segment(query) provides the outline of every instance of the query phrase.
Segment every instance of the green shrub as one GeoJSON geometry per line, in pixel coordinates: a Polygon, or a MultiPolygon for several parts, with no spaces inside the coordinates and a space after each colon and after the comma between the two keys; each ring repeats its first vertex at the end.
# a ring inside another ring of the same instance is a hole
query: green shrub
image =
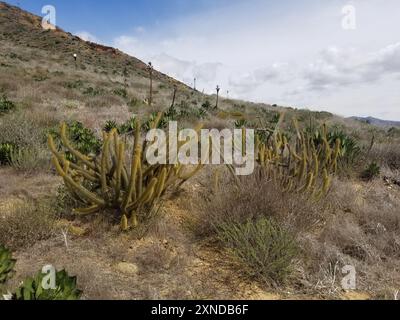
{"type": "Polygon", "coordinates": [[[104,90],[102,89],[90,87],[89,87],[87,88],[83,91],[84,96],[85,95],[91,96],[93,97],[98,96],[104,93],[104,90]]]}
{"type": "Polygon", "coordinates": [[[113,94],[114,94],[123,98],[127,98],[128,94],[126,89],[122,88],[117,89],[113,90],[113,94]]]}
{"type": "MultiPolygon", "coordinates": [[[[95,155],[99,154],[102,145],[100,139],[97,138],[95,134],[91,129],[87,128],[80,122],[76,121],[73,121],[68,124],[68,137],[72,143],[75,148],[80,152],[87,155],[93,154],[95,155]]],[[[59,134],[57,130],[51,130],[50,134],[55,138],[56,143],[60,146],[60,138],[59,134]]],[[[74,161],[75,163],[76,159],[67,151],[67,160],[74,161]]]]}
{"type": "Polygon", "coordinates": [[[12,255],[10,251],[11,250],[6,249],[4,246],[0,245],[0,285],[4,284],[8,279],[12,273],[16,262],[16,260],[12,259],[12,255]]]}
{"type": "Polygon", "coordinates": [[[0,115],[4,113],[6,113],[14,109],[15,109],[15,104],[6,97],[6,95],[2,95],[1,97],[0,95],[0,115]]]}
{"type": "Polygon", "coordinates": [[[42,168],[49,167],[50,162],[48,158],[48,151],[41,147],[35,147],[37,148],[29,147],[24,148],[17,148],[13,150],[10,155],[10,165],[14,168],[18,170],[25,171],[30,171],[37,170],[42,168]]]}
{"type": "Polygon", "coordinates": [[[81,290],[77,289],[77,282],[76,277],[70,277],[66,271],[62,270],[57,272],[56,273],[55,289],[44,289],[42,284],[43,280],[46,275],[42,272],[38,272],[34,278],[27,278],[16,291],[16,292],[13,296],[13,300],[79,300],[82,294],[81,290]]]}
{"type": "Polygon", "coordinates": [[[361,177],[365,180],[369,181],[379,176],[381,171],[380,166],[375,162],[371,162],[366,169],[362,172],[361,177]]]}
{"type": "MultiPolygon", "coordinates": [[[[49,273],[38,272],[34,278],[26,278],[23,282],[17,289],[14,294],[11,294],[9,299],[14,300],[79,300],[82,294],[81,290],[77,289],[77,284],[76,277],[70,277],[66,271],[62,270],[63,271],[55,271],[55,281],[54,285],[55,287],[47,289],[42,285],[45,283],[52,286],[49,279],[48,283],[46,277],[49,273]]],[[[0,293],[3,293],[3,287],[13,272],[14,267],[16,263],[16,259],[12,259],[12,254],[10,250],[1,245],[0,246],[0,286],[0,293]]]]}
{"type": "Polygon", "coordinates": [[[218,237],[247,268],[244,268],[249,275],[259,278],[265,281],[283,282],[292,271],[292,262],[299,252],[295,241],[291,235],[278,224],[272,220],[267,218],[262,218],[255,221],[249,220],[243,224],[229,222],[225,222],[217,226],[217,231],[218,237]]]}
{"type": "Polygon", "coordinates": [[[208,101],[210,100],[206,100],[202,105],[202,108],[206,110],[210,110],[212,107],[210,102],[208,101]]]}
{"type": "Polygon", "coordinates": [[[17,147],[14,143],[10,143],[4,142],[6,143],[0,143],[0,165],[9,165],[11,162],[11,156],[15,149],[16,151],[17,147]]]}
{"type": "Polygon", "coordinates": [[[108,133],[112,131],[113,129],[117,129],[117,133],[122,134],[133,133],[136,127],[136,118],[132,117],[124,123],[120,125],[115,121],[113,120],[108,120],[104,126],[102,130],[108,133]]]}
{"type": "Polygon", "coordinates": [[[81,80],[76,80],[78,81],[66,82],[64,85],[65,88],[72,89],[78,89],[83,87],[84,85],[83,81],[81,80]]]}
{"type": "MultiPolygon", "coordinates": [[[[358,159],[361,154],[361,149],[356,139],[350,136],[343,131],[338,129],[335,129],[327,133],[327,139],[330,146],[334,148],[338,138],[341,142],[341,148],[339,162],[343,164],[352,164],[358,159]]],[[[323,145],[323,134],[320,130],[315,130],[314,135],[314,143],[316,147],[323,145]]],[[[310,131],[310,128],[306,129],[310,131]]]]}

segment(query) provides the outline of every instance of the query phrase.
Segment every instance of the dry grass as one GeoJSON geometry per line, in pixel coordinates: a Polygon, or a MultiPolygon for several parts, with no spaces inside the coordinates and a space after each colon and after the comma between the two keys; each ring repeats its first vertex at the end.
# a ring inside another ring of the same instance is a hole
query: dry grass
{"type": "Polygon", "coordinates": [[[380,143],[374,146],[371,151],[370,155],[369,155],[371,159],[392,170],[400,170],[400,148],[395,146],[400,146],[400,141],[394,140],[390,142],[380,143]]]}
{"type": "Polygon", "coordinates": [[[372,297],[379,298],[393,298],[392,291],[400,286],[400,278],[398,274],[400,240],[399,236],[400,226],[400,190],[391,190],[377,179],[366,186],[349,182],[337,181],[331,193],[332,209],[327,212],[325,226],[317,233],[303,236],[303,245],[306,249],[307,255],[307,261],[304,280],[310,284],[309,288],[316,288],[328,296],[340,293],[341,268],[346,265],[351,265],[355,267],[357,272],[357,290],[369,292],[372,297]],[[330,211],[334,215],[329,215],[330,211]]]}
{"type": "Polygon", "coordinates": [[[290,194],[283,192],[281,188],[272,182],[261,181],[256,176],[243,178],[239,189],[232,182],[226,181],[220,187],[220,191],[213,195],[206,195],[205,199],[197,200],[199,214],[191,219],[191,228],[198,237],[213,240],[218,240],[232,252],[235,257],[241,261],[241,271],[264,282],[273,283],[285,281],[293,269],[293,261],[299,253],[295,240],[301,232],[310,232],[318,226],[321,220],[322,203],[314,203],[303,194],[290,194]]]}
{"type": "Polygon", "coordinates": [[[8,207],[6,211],[4,209],[0,209],[0,243],[13,250],[18,250],[25,249],[35,244],[35,242],[45,240],[51,237],[54,230],[55,218],[55,214],[50,203],[43,202],[37,203],[28,201],[27,202],[8,207]]]}
{"type": "Polygon", "coordinates": [[[313,204],[304,194],[291,194],[283,192],[280,187],[271,182],[265,181],[261,181],[257,178],[255,176],[243,178],[238,189],[232,181],[225,181],[220,186],[220,191],[211,196],[207,195],[203,195],[204,198],[198,201],[200,215],[194,218],[195,231],[201,236],[208,236],[213,234],[214,226],[222,222],[231,221],[235,223],[243,223],[249,220],[256,220],[260,218],[272,218],[282,223],[292,232],[296,233],[314,228],[320,220],[323,203],[317,204],[313,204]]]}
{"type": "MultiPolygon", "coordinates": [[[[230,299],[254,297],[254,282],[243,278],[243,265],[236,265],[217,240],[217,226],[226,223],[243,226],[250,221],[273,220],[296,239],[301,249],[301,254],[292,266],[295,270],[287,285],[291,292],[308,293],[313,297],[338,298],[342,295],[340,267],[349,264],[356,266],[358,290],[367,291],[372,297],[392,299],[394,291],[400,289],[400,215],[400,156],[398,136],[389,138],[385,130],[327,114],[221,98],[219,108],[226,111],[244,113],[250,122],[259,121],[268,127],[273,113],[285,111],[288,119],[295,115],[304,126],[312,115],[318,121],[326,121],[330,127],[336,125],[357,138],[366,156],[360,166],[364,167],[367,162],[376,161],[382,168],[381,178],[368,183],[349,179],[335,180],[330,195],[321,203],[310,202],[305,195],[283,193],[273,184],[260,182],[250,178],[243,179],[241,189],[237,190],[223,172],[220,191],[212,193],[212,174],[206,170],[191,182],[184,185],[183,196],[191,205],[183,205],[172,195],[163,208],[163,214],[144,230],[122,235],[110,222],[98,217],[77,219],[69,214],[76,205],[61,192],[57,203],[49,205],[43,196],[55,197],[60,179],[51,174],[47,161],[46,132],[66,120],[76,120],[99,133],[107,119],[123,123],[132,116],[131,111],[144,117],[153,112],[167,109],[171,103],[174,81],[157,73],[154,82],[154,102],[152,108],[142,101],[148,98],[149,82],[144,64],[133,58],[82,42],[60,32],[44,34],[23,18],[8,19],[3,9],[0,13],[0,26],[7,26],[0,35],[0,88],[16,105],[16,110],[0,117],[0,142],[14,142],[25,149],[27,156],[16,161],[17,168],[0,168],[0,242],[18,250],[17,282],[49,263],[77,275],[86,298],[99,299],[192,299],[199,298],[230,299]],[[83,236],[68,234],[68,249],[55,217],[69,218],[68,223],[86,230],[83,236]],[[120,262],[132,263],[138,267],[138,275],[122,275],[114,266],[120,262]],[[126,99],[112,93],[125,82],[122,72],[126,65],[128,70],[126,99]],[[71,52],[79,52],[80,60],[76,69],[71,59],[71,52]],[[97,96],[89,94],[88,87],[99,89],[97,96]],[[367,153],[373,135],[376,142],[371,151],[367,153]],[[181,225],[190,219],[190,231],[181,225]],[[79,80],[78,87],[65,85],[79,80]]],[[[206,99],[214,107],[216,96],[203,96],[178,83],[176,105],[186,105],[190,114],[179,123],[185,128],[200,120],[192,115],[206,99]]],[[[221,129],[233,126],[234,120],[218,118],[212,111],[204,127],[221,129]]],[[[357,177],[353,166],[347,176],[357,177]]]]}

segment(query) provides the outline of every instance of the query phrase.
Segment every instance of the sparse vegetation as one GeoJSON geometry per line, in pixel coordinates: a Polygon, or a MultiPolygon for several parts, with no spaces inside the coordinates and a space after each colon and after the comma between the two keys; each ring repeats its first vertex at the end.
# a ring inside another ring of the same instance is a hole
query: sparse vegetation
{"type": "MultiPolygon", "coordinates": [[[[8,279],[13,271],[16,261],[17,260],[13,259],[10,250],[1,245],[0,246],[0,286],[4,284],[8,279]]],[[[1,294],[1,289],[0,292],[1,294]]]]}
{"type": "Polygon", "coordinates": [[[368,166],[362,173],[361,177],[366,180],[369,181],[379,176],[381,171],[380,166],[375,162],[373,162],[368,165],[368,166]]]}
{"type": "Polygon", "coordinates": [[[342,299],[347,297],[340,284],[340,268],[348,264],[357,269],[357,290],[369,298],[392,299],[400,286],[398,267],[400,263],[400,128],[380,128],[368,123],[347,119],[328,113],[227,99],[203,94],[114,49],[84,42],[62,31],[42,33],[39,19],[0,2],[0,242],[0,284],[19,289],[13,299],[75,299],[81,296],[74,279],[64,272],[57,273],[61,285],[56,291],[40,292],[41,275],[35,273],[47,260],[76,274],[87,299],[263,299],[273,294],[280,298],[307,298],[342,299]],[[229,173],[232,167],[150,165],[143,156],[146,150],[142,134],[153,127],[166,129],[168,121],[179,121],[179,127],[192,128],[202,120],[207,129],[255,129],[257,140],[256,171],[251,177],[234,177],[229,173]],[[70,52],[80,52],[76,67],[70,52]]]}
{"type": "Polygon", "coordinates": [[[0,165],[9,165],[11,162],[11,157],[13,153],[17,148],[15,145],[16,144],[11,143],[3,142],[5,143],[0,143],[0,165]]]}
{"type": "Polygon", "coordinates": [[[7,98],[4,94],[0,96],[0,116],[5,113],[12,111],[16,107],[14,103],[7,98]]]}
{"type": "MultiPolygon", "coordinates": [[[[68,138],[71,142],[75,149],[81,153],[88,155],[96,155],[100,152],[101,146],[101,141],[96,136],[94,132],[90,129],[85,127],[82,123],[77,121],[72,121],[68,126],[68,138]]],[[[55,138],[55,142],[58,147],[62,144],[61,140],[62,138],[55,129],[51,131],[51,135],[55,138]]],[[[66,159],[75,162],[77,161],[76,157],[71,153],[67,151],[66,159]]]]}
{"type": "MultiPolygon", "coordinates": [[[[43,284],[46,279],[45,278],[47,274],[40,271],[32,278],[28,277],[23,282],[9,298],[11,300],[78,300],[82,294],[81,290],[77,289],[76,277],[70,277],[66,271],[62,270],[63,271],[56,271],[54,284],[48,282],[48,285],[55,285],[55,288],[44,288],[43,284]]],[[[0,244],[0,285],[3,286],[11,276],[13,274],[16,260],[12,258],[12,252],[0,244]]],[[[0,286],[0,293],[2,293],[1,288],[0,286]]],[[[50,282],[51,280],[46,281],[50,282]]]]}
{"type": "Polygon", "coordinates": [[[291,273],[293,259],[299,254],[295,241],[288,231],[282,229],[281,225],[271,220],[264,218],[254,221],[250,220],[242,224],[236,224],[228,222],[219,224],[216,228],[217,236],[232,252],[244,265],[243,271],[253,277],[257,277],[265,281],[283,282],[291,273]]]}
{"type": "Polygon", "coordinates": [[[82,294],[81,290],[77,289],[76,277],[70,277],[66,271],[62,270],[56,272],[56,277],[55,281],[56,287],[55,289],[44,289],[42,285],[43,280],[46,275],[41,272],[37,273],[34,278],[27,278],[16,291],[16,292],[13,296],[12,300],[22,300],[26,301],[33,300],[79,300],[82,294]]]}

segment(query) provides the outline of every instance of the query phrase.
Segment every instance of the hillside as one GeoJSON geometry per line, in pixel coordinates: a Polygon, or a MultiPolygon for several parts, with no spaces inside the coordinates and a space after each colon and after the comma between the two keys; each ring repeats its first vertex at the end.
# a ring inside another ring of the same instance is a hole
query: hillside
{"type": "Polygon", "coordinates": [[[351,119],[355,120],[369,124],[380,127],[400,127],[400,121],[392,121],[384,120],[372,117],[352,117],[351,119]]]}
{"type": "Polygon", "coordinates": [[[115,49],[84,41],[64,30],[45,31],[40,27],[41,18],[0,1],[0,245],[11,249],[16,260],[15,272],[5,284],[0,283],[0,294],[16,289],[24,279],[49,264],[77,276],[83,299],[393,299],[400,286],[400,130],[380,127],[328,113],[227,99],[203,94],[155,69],[153,76],[152,99],[150,104],[150,75],[146,63],[115,49]],[[168,120],[176,120],[182,128],[194,128],[201,122],[205,128],[256,129],[257,138],[254,174],[238,178],[231,175],[231,166],[217,165],[194,166],[150,165],[144,157],[146,145],[133,140],[153,126],[165,129],[168,120]],[[342,269],[351,265],[357,272],[357,287],[347,290],[342,285],[342,269]]]}

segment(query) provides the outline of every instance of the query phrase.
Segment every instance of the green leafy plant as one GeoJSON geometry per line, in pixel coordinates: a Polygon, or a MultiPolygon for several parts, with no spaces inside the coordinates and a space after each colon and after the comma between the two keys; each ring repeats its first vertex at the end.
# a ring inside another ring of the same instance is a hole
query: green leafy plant
{"type": "Polygon", "coordinates": [[[117,125],[116,121],[112,120],[108,120],[105,125],[104,124],[103,131],[104,131],[108,133],[112,130],[118,128],[118,123],[117,125]]]}
{"type": "Polygon", "coordinates": [[[4,142],[6,143],[0,143],[0,165],[7,165],[11,164],[11,158],[12,154],[17,148],[17,147],[14,143],[10,143],[4,142]]]}
{"type": "MultiPolygon", "coordinates": [[[[342,163],[351,164],[359,157],[361,153],[361,149],[356,140],[352,137],[347,134],[343,131],[336,128],[326,133],[326,138],[330,146],[334,147],[337,140],[340,140],[340,160],[342,163]]],[[[316,129],[313,134],[313,143],[317,146],[324,144],[324,133],[320,130],[316,129]]]]}
{"type": "MultiPolygon", "coordinates": [[[[81,153],[89,155],[89,154],[96,155],[100,153],[101,147],[101,141],[97,138],[95,134],[91,129],[87,128],[80,122],[76,121],[72,121],[72,122],[68,124],[68,138],[74,148],[81,153]]],[[[61,136],[56,130],[52,130],[50,133],[55,139],[57,147],[61,147],[61,136]]],[[[67,151],[66,155],[66,159],[73,162],[77,161],[76,157],[67,151]]]]}
{"type": "Polygon", "coordinates": [[[261,279],[267,281],[283,282],[292,271],[291,263],[298,253],[298,248],[293,237],[277,223],[270,219],[265,218],[261,218],[255,221],[250,220],[243,224],[229,222],[225,222],[217,226],[216,225],[218,238],[224,243],[239,260],[248,267],[243,269],[250,275],[261,279]]]}
{"type": "Polygon", "coordinates": [[[42,272],[38,272],[35,277],[31,278],[27,278],[19,288],[18,288],[13,296],[13,300],[79,300],[82,294],[81,290],[77,289],[77,284],[76,277],[70,277],[66,271],[62,270],[57,272],[56,273],[55,289],[44,289],[42,284],[43,280],[46,275],[42,272]]]}
{"type": "Polygon", "coordinates": [[[7,249],[4,246],[0,245],[0,285],[4,284],[8,279],[12,273],[15,265],[16,264],[16,260],[12,258],[12,253],[7,249]]]}
{"type": "Polygon", "coordinates": [[[126,89],[124,88],[120,88],[113,90],[113,94],[114,94],[123,98],[127,98],[128,97],[128,93],[126,89]]]}
{"type": "Polygon", "coordinates": [[[16,108],[15,104],[12,101],[8,99],[6,95],[1,95],[0,98],[0,115],[4,113],[6,113],[16,108]]]}
{"type": "Polygon", "coordinates": [[[111,132],[114,128],[119,134],[123,134],[134,133],[136,126],[136,118],[132,117],[124,123],[119,125],[116,121],[112,120],[107,121],[103,128],[103,131],[107,133],[111,132]]]}
{"type": "MultiPolygon", "coordinates": [[[[151,114],[150,115],[146,122],[145,121],[142,128],[145,132],[146,131],[150,130],[152,125],[156,120],[159,117],[160,113],[155,112],[151,114]]],[[[164,116],[164,114],[161,114],[156,128],[159,129],[165,128],[167,125],[167,120],[164,116]]]]}
{"type": "Polygon", "coordinates": [[[241,120],[237,120],[235,123],[235,127],[240,129],[243,128],[247,128],[248,126],[248,122],[246,120],[242,119],[241,120]]]}
{"type": "Polygon", "coordinates": [[[131,117],[129,120],[122,124],[118,127],[118,132],[121,134],[126,134],[130,133],[133,135],[136,129],[137,124],[137,120],[136,117],[131,117]]]}

